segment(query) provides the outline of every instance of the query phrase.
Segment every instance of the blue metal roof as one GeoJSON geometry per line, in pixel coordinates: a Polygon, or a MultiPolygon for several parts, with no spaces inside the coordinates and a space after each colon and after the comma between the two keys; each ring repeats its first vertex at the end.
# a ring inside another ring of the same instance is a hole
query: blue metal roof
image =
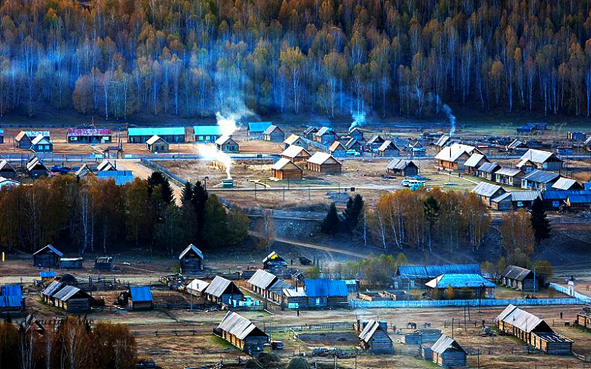
{"type": "Polygon", "coordinates": [[[130,182],[133,182],[134,178],[132,171],[101,171],[97,173],[97,177],[101,179],[108,179],[112,178],[115,179],[116,185],[123,185],[130,182]]]}
{"type": "Polygon", "coordinates": [[[219,126],[215,125],[216,126],[194,126],[194,135],[222,135],[222,132],[219,126]]]}
{"type": "Polygon", "coordinates": [[[591,195],[591,191],[587,190],[565,190],[567,191],[559,190],[549,190],[542,193],[542,195],[543,199],[547,201],[556,200],[566,200],[567,197],[574,195],[591,195]]]}
{"type": "Polygon", "coordinates": [[[22,303],[22,289],[20,285],[2,285],[0,289],[1,294],[0,299],[0,307],[14,307],[12,308],[20,307],[22,303]]]}
{"type": "Polygon", "coordinates": [[[41,271],[40,273],[40,277],[43,278],[52,278],[56,276],[56,272],[54,271],[41,271]]]}
{"type": "Polygon", "coordinates": [[[483,277],[479,274],[444,274],[426,283],[427,286],[433,288],[442,289],[446,288],[450,286],[453,288],[462,288],[466,287],[473,288],[482,287],[484,284],[484,287],[495,287],[496,285],[483,277]]]}
{"type": "Polygon", "coordinates": [[[306,294],[310,297],[348,297],[348,291],[347,286],[344,280],[313,279],[311,280],[305,280],[305,286],[306,294]]]}
{"type": "Polygon", "coordinates": [[[272,125],[272,122],[249,122],[248,125],[248,130],[251,132],[259,132],[261,133],[265,131],[268,127],[272,125]]]}
{"type": "Polygon", "coordinates": [[[166,135],[180,135],[185,136],[185,127],[154,127],[152,128],[128,128],[128,136],[150,136],[157,135],[161,136],[166,135]]]}
{"type": "Polygon", "coordinates": [[[434,278],[443,274],[481,274],[480,266],[477,264],[453,264],[449,265],[438,265],[416,266],[399,266],[398,268],[397,275],[403,278],[410,279],[423,279],[434,278]]]}
{"type": "Polygon", "coordinates": [[[0,129],[0,134],[1,136],[4,132],[4,130],[2,129],[0,129]]]}
{"type": "Polygon", "coordinates": [[[150,286],[141,286],[137,287],[129,287],[131,296],[131,300],[134,302],[141,302],[152,301],[152,295],[151,291],[150,286]]]}
{"type": "Polygon", "coordinates": [[[582,194],[578,195],[569,195],[568,198],[568,202],[571,204],[591,204],[591,195],[589,194],[582,194]]]}

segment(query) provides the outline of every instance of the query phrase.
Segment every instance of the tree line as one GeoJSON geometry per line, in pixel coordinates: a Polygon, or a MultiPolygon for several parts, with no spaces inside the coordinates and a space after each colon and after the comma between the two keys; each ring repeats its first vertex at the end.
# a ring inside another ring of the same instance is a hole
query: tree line
{"type": "Polygon", "coordinates": [[[108,368],[131,369],[136,367],[137,353],[137,346],[135,338],[126,325],[103,322],[98,322],[93,326],[85,319],[70,317],[61,320],[51,321],[46,326],[29,315],[23,322],[17,325],[9,320],[0,323],[0,367],[7,368],[36,369],[36,368],[57,369],[69,368],[74,369],[101,369],[108,368]]]}
{"type": "Polygon", "coordinates": [[[157,2],[150,0],[96,0],[81,2],[74,0],[50,0],[28,1],[6,0],[0,5],[0,114],[19,110],[32,117],[49,104],[57,109],[73,108],[83,114],[100,114],[106,119],[123,119],[140,112],[195,117],[211,115],[216,111],[246,108],[262,115],[275,112],[312,113],[332,117],[358,112],[374,113],[383,116],[421,116],[426,112],[440,113],[446,101],[456,106],[478,106],[481,110],[522,111],[550,114],[590,115],[591,89],[591,0],[524,1],[472,0],[415,1],[339,0],[173,0],[157,2]]]}
{"type": "Polygon", "coordinates": [[[240,244],[248,236],[248,217],[238,210],[228,211],[215,195],[210,195],[199,181],[194,185],[188,182],[183,191],[179,206],[175,201],[174,195],[168,180],[159,172],[155,172],[146,180],[136,178],[133,182],[120,186],[113,180],[102,180],[91,175],[81,180],[69,175],[37,179],[32,185],[5,188],[0,191],[0,246],[10,250],[19,249],[32,252],[49,243],[74,244],[80,256],[86,252],[109,253],[122,251],[131,246],[171,255],[177,253],[191,243],[201,248],[216,248],[240,244]]]}

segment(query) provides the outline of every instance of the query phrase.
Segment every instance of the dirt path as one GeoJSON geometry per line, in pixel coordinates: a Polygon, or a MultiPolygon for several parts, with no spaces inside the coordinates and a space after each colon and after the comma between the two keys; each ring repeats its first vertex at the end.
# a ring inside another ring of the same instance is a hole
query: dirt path
{"type": "MultiPolygon", "coordinates": [[[[328,246],[321,245],[302,242],[294,240],[278,237],[276,237],[274,241],[289,244],[297,246],[319,250],[326,251],[332,253],[338,253],[359,258],[366,258],[369,254],[363,254],[350,251],[344,250],[339,249],[328,246]]],[[[249,234],[254,237],[259,237],[258,233],[249,230],[249,234]]]]}
{"type": "MultiPolygon", "coordinates": [[[[117,160],[117,170],[131,170],[134,176],[142,179],[146,179],[152,174],[153,170],[145,166],[141,163],[139,159],[121,159],[117,160]]],[[[174,184],[171,180],[170,184],[174,194],[177,205],[181,205],[182,190],[175,182],[174,184]]]]}

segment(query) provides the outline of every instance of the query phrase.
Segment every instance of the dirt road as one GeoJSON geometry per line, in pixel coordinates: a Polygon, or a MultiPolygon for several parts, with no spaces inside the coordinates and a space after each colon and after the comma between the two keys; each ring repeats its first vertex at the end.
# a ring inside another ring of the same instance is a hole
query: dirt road
{"type": "MultiPolygon", "coordinates": [[[[141,163],[139,159],[118,159],[117,162],[117,168],[120,170],[131,170],[134,176],[142,179],[146,179],[152,174],[153,170],[145,166],[141,163]]],[[[171,180],[170,184],[174,194],[177,205],[181,204],[182,189],[175,183],[174,184],[171,180]]]]}
{"type": "MultiPolygon", "coordinates": [[[[307,248],[341,254],[355,257],[360,258],[366,258],[369,254],[363,254],[354,252],[321,245],[302,242],[286,238],[276,237],[274,242],[279,242],[307,248]]],[[[249,234],[254,237],[260,237],[258,233],[249,230],[249,234]]]]}

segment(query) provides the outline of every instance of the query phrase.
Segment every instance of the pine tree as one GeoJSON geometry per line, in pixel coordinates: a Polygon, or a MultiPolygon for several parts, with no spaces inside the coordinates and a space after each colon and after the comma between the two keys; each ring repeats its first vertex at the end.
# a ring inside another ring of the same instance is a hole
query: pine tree
{"type": "Polygon", "coordinates": [[[357,228],[364,205],[364,201],[361,195],[357,194],[354,198],[349,198],[346,209],[343,212],[342,218],[344,224],[348,231],[352,231],[357,228]]]}
{"type": "Polygon", "coordinates": [[[323,232],[331,235],[337,233],[340,223],[339,217],[337,211],[334,201],[330,206],[327,214],[323,221],[321,228],[323,232]]]}
{"type": "Polygon", "coordinates": [[[424,209],[424,215],[429,224],[428,243],[429,241],[429,250],[432,251],[431,244],[432,246],[432,233],[433,225],[437,222],[439,215],[440,206],[437,200],[433,196],[429,196],[423,203],[424,209]]]}
{"type": "Polygon", "coordinates": [[[530,213],[531,213],[531,223],[534,230],[536,244],[545,239],[550,238],[551,227],[544,208],[543,201],[539,197],[534,200],[530,213]]]}
{"type": "Polygon", "coordinates": [[[182,190],[181,197],[181,202],[182,206],[185,206],[191,203],[193,195],[193,187],[192,185],[188,180],[182,190]]]}
{"type": "Polygon", "coordinates": [[[197,241],[200,242],[203,240],[202,234],[205,221],[205,206],[209,196],[207,191],[199,180],[193,187],[192,204],[196,215],[197,225],[197,241]]]}

